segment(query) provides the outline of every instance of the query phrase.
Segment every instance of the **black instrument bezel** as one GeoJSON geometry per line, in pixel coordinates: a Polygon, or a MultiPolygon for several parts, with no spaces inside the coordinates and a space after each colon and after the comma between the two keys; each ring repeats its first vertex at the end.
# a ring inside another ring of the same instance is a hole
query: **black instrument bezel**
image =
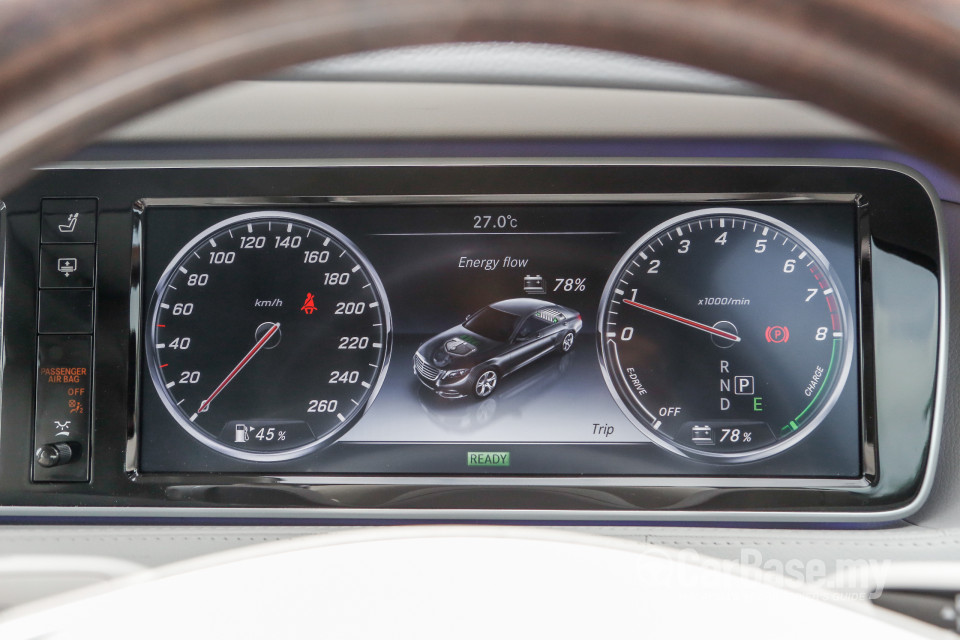
{"type": "Polygon", "coordinates": [[[750,161],[530,161],[470,162],[418,160],[414,162],[301,166],[138,168],[59,168],[40,170],[34,180],[7,199],[4,226],[3,402],[0,435],[0,516],[171,517],[203,520],[233,518],[261,521],[318,520],[453,520],[644,521],[672,519],[798,521],[893,520],[918,507],[930,485],[942,414],[945,285],[937,198],[908,168],[880,163],[750,161]],[[316,478],[211,474],[139,474],[136,469],[139,336],[139,315],[151,294],[140,289],[138,208],[147,202],[251,206],[322,203],[342,207],[360,201],[413,202],[441,199],[587,203],[613,197],[698,204],[807,201],[854,201],[859,211],[859,292],[861,393],[864,477],[859,481],[753,482],[733,486],[723,479],[631,478],[584,479],[462,478],[454,482],[424,478],[316,478]],[[91,482],[71,484],[31,484],[33,390],[40,199],[52,197],[98,197],[100,204],[98,248],[91,482]],[[897,345],[891,336],[876,334],[872,304],[877,292],[896,297],[896,282],[878,281],[872,267],[879,251],[886,270],[919,267],[934,278],[928,308],[937,310],[935,328],[921,340],[937,355],[915,366],[936,372],[930,388],[909,407],[909,424],[878,413],[876,360],[897,345]],[[901,441],[906,432],[913,446],[884,446],[885,442],[901,441]]]}

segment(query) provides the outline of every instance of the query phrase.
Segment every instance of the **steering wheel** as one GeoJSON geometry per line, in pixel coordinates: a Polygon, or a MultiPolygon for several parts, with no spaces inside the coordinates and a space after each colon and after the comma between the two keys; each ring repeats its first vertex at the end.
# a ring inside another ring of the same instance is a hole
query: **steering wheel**
{"type": "Polygon", "coordinates": [[[594,47],[687,63],[745,79],[834,111],[886,135],[904,147],[960,176],[960,4],[946,0],[511,0],[55,0],[6,0],[0,7],[0,194],[16,186],[33,166],[62,157],[111,126],[151,108],[213,86],[311,59],[383,47],[457,41],[519,40],[594,47]]]}
{"type": "Polygon", "coordinates": [[[700,638],[734,634],[743,639],[790,638],[829,637],[930,638],[930,627],[856,599],[865,591],[851,591],[843,598],[759,569],[704,559],[696,554],[562,531],[515,527],[430,526],[360,529],[257,546],[187,561],[23,608],[0,618],[0,635],[6,640],[97,640],[133,636],[141,640],[165,640],[170,637],[251,639],[312,637],[444,639],[449,638],[605,638],[638,636],[700,638]]]}
{"type": "MultiPolygon", "coordinates": [[[[458,41],[533,41],[599,48],[672,60],[743,78],[836,112],[880,132],[902,146],[960,176],[960,5],[941,0],[476,0],[6,0],[0,4],[0,194],[11,191],[38,165],[62,157],[108,128],[156,106],[220,84],[311,59],[384,47],[458,41]]],[[[592,593],[595,608],[604,602],[604,578],[635,587],[662,569],[622,548],[614,551],[548,535],[489,528],[452,534],[419,532],[418,543],[405,543],[398,533],[356,534],[354,540],[302,543],[267,554],[270,578],[299,576],[292,584],[311,589],[303,570],[342,579],[324,588],[347,596],[364,581],[344,582],[356,570],[385,569],[372,563],[405,557],[436,560],[436,549],[444,549],[449,561],[424,574],[414,565],[405,566],[422,595],[425,616],[435,609],[431,597],[449,605],[453,595],[480,597],[471,576],[504,569],[502,561],[537,563],[541,569],[572,561],[598,570],[597,591],[574,584],[585,608],[592,593]],[[459,565],[469,589],[455,593],[449,583],[426,584],[426,577],[449,580],[459,565]],[[352,556],[360,565],[330,564],[352,556]]],[[[257,608],[256,585],[232,581],[241,575],[221,568],[208,575],[207,587],[254,589],[216,602],[240,614],[257,608]]],[[[561,571],[553,584],[518,582],[517,564],[499,582],[481,582],[489,591],[505,588],[540,599],[535,589],[563,585],[561,571]]],[[[487,636],[498,631],[495,611],[483,620],[462,619],[462,625],[487,625],[487,636]]],[[[694,609],[676,608],[687,624],[696,621],[702,603],[689,600],[694,609]]],[[[386,572],[386,583],[402,591],[402,574],[386,572]]],[[[791,616],[791,624],[805,625],[822,612],[791,616]]],[[[155,612],[157,603],[140,591],[138,601],[155,612]]],[[[86,609],[110,618],[118,607],[86,609]]],[[[752,630],[769,635],[772,626],[755,625],[752,630]]],[[[770,606],[796,607],[787,597],[770,606]]],[[[683,591],[674,586],[664,591],[682,599],[683,591]]]]}

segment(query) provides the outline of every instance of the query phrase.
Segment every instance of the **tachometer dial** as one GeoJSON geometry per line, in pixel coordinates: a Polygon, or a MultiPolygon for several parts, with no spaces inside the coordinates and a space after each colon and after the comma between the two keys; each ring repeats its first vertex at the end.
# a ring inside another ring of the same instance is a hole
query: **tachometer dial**
{"type": "Polygon", "coordinates": [[[212,449],[237,458],[262,461],[290,459],[319,448],[350,427],[374,399],[388,364],[391,342],[391,316],[382,284],[368,261],[348,239],[329,226],[305,216],[265,210],[231,218],[197,235],[170,263],[159,282],[149,312],[147,363],[155,387],[172,416],[187,432],[212,449]]]}
{"type": "Polygon", "coordinates": [[[676,453],[722,461],[746,461],[766,457],[793,445],[817,427],[835,404],[850,370],[855,339],[850,307],[842,286],[822,253],[799,232],[768,216],[743,209],[719,208],[699,210],[671,219],[641,238],[625,255],[609,278],[601,304],[598,332],[603,371],[611,392],[630,419],[656,443],[676,453]]]}

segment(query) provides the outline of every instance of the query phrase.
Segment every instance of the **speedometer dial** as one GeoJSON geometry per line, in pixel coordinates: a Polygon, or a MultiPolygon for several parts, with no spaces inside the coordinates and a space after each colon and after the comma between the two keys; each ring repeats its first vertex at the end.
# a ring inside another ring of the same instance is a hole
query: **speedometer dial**
{"type": "Polygon", "coordinates": [[[797,231],[766,215],[742,209],[720,208],[699,210],[667,221],[639,240],[621,260],[608,281],[600,308],[598,331],[603,371],[609,388],[627,416],[656,443],[678,454],[724,461],[746,461],[769,456],[795,444],[817,427],[835,404],[850,370],[855,339],[849,304],[841,284],[822,253],[797,231]]]}
{"type": "Polygon", "coordinates": [[[149,312],[147,363],[153,383],[173,418],[191,435],[220,453],[248,460],[282,460],[297,457],[331,442],[355,422],[376,395],[388,364],[391,341],[391,316],[382,284],[368,261],[346,237],[327,225],[301,215],[266,210],[233,217],[199,234],[172,260],[158,283],[149,312]]]}

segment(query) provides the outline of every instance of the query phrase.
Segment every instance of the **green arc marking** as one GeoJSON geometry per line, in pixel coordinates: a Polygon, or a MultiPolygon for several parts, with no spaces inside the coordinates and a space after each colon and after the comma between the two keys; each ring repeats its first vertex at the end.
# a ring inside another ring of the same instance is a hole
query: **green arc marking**
{"type": "Polygon", "coordinates": [[[830,360],[827,371],[816,393],[810,402],[801,413],[797,415],[795,419],[790,421],[790,423],[781,428],[781,433],[788,431],[796,431],[800,428],[799,423],[802,417],[813,407],[822,391],[826,387],[831,375],[838,346],[841,341],[840,339],[834,339],[830,360]]]}

